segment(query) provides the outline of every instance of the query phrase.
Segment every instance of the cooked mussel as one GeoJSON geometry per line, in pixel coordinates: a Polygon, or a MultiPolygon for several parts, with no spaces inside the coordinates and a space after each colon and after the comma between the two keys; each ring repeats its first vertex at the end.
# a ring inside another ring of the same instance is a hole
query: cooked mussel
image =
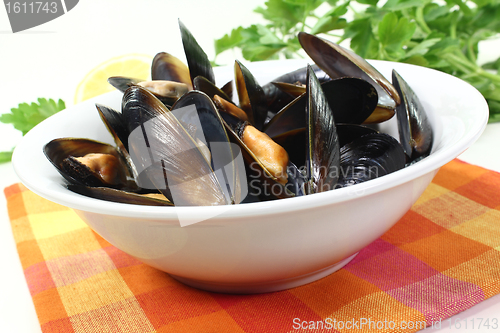
{"type": "Polygon", "coordinates": [[[122,109],[125,119],[131,119],[129,144],[130,154],[139,174],[144,173],[154,186],[176,205],[221,205],[241,202],[237,167],[231,164],[235,160],[232,149],[221,121],[214,111],[215,107],[209,97],[200,92],[193,91],[180,98],[170,111],[150,92],[140,87],[132,87],[124,93],[122,109]],[[221,164],[231,166],[230,172],[224,173],[221,164]],[[207,157],[205,146],[209,149],[211,155],[207,157]],[[192,123],[195,119],[199,120],[197,124],[192,123]]]}
{"type": "Polygon", "coordinates": [[[126,77],[115,76],[108,78],[108,82],[117,89],[123,92],[132,86],[137,85],[145,88],[149,90],[160,100],[166,105],[170,107],[174,104],[176,100],[189,91],[191,86],[184,83],[172,81],[160,80],[145,81],[126,77]]]}
{"type": "Polygon", "coordinates": [[[76,193],[90,197],[113,202],[138,205],[161,206],[173,206],[173,203],[167,200],[164,196],[159,193],[155,194],[154,193],[144,194],[134,193],[107,187],[92,187],[75,184],[69,184],[66,188],[76,193]]]}
{"type": "Polygon", "coordinates": [[[190,75],[188,67],[180,60],[176,57],[168,53],[164,52],[159,52],[161,53],[157,53],[152,62],[151,72],[151,76],[152,80],[160,80],[178,82],[186,84],[189,88],[189,91],[193,89],[190,75]]]}
{"type": "MultiPolygon", "coordinates": [[[[340,78],[325,82],[320,85],[333,113],[336,123],[340,123],[361,124],[368,118],[375,108],[378,100],[376,91],[373,86],[364,80],[356,78],[340,78]]],[[[272,137],[284,133],[288,131],[306,127],[305,122],[305,107],[307,96],[301,95],[277,113],[265,126],[264,131],[272,137]]]]}
{"type": "Polygon", "coordinates": [[[137,187],[133,179],[132,174],[126,161],[114,146],[93,140],[73,138],[62,138],[52,140],[44,146],[44,152],[46,156],[64,178],[70,182],[87,186],[103,186],[121,189],[136,189],[137,187]]]}
{"type": "Polygon", "coordinates": [[[179,19],[179,26],[181,34],[181,37],[188,64],[190,77],[191,77],[191,83],[195,77],[200,76],[204,77],[215,85],[215,75],[214,75],[211,63],[206,54],[191,33],[179,19]]]}
{"type": "Polygon", "coordinates": [[[433,131],[424,108],[418,97],[405,80],[393,69],[392,75],[393,83],[402,99],[401,103],[397,108],[397,118],[400,141],[408,158],[409,163],[425,157],[429,155],[432,147],[433,139],[433,131]]]}
{"type": "Polygon", "coordinates": [[[299,34],[299,42],[316,63],[283,75],[262,87],[242,63],[236,61],[234,68],[238,105],[232,99],[232,81],[221,88],[217,88],[210,61],[188,29],[178,21],[188,66],[168,53],[157,53],[152,64],[152,82],[113,76],[108,81],[124,92],[120,111],[96,104],[100,117],[115,140],[115,147],[87,139],[58,139],[50,142],[44,147],[45,154],[69,183],[68,188],[75,192],[100,199],[124,203],[172,206],[225,205],[313,194],[360,183],[394,172],[428,155],[433,143],[432,129],[420,101],[407,83],[394,71],[392,85],[367,62],[351,52],[329,41],[304,33],[299,34]],[[360,124],[385,121],[397,110],[401,145],[394,137],[382,134],[360,124]]]}
{"type": "Polygon", "coordinates": [[[321,86],[312,68],[308,66],[307,80],[306,105],[306,117],[307,121],[306,134],[307,143],[306,148],[306,177],[307,181],[305,189],[306,194],[317,193],[333,189],[337,182],[340,158],[338,137],[333,113],[321,86]]]}
{"type": "Polygon", "coordinates": [[[239,107],[244,110],[250,123],[259,130],[262,130],[267,116],[267,106],[263,90],[251,72],[239,61],[235,61],[234,69],[235,77],[235,83],[239,101],[239,107]]]}
{"type": "MultiPolygon", "coordinates": [[[[267,106],[269,111],[274,114],[276,113],[293,100],[297,96],[305,92],[305,90],[301,89],[299,94],[293,93],[289,90],[281,88],[286,86],[291,88],[299,86],[304,87],[307,81],[307,67],[303,67],[282,75],[274,79],[270,82],[262,86],[263,91],[267,102],[267,106]]],[[[323,83],[332,79],[320,68],[315,64],[310,66],[312,67],[318,80],[323,83]]]]}
{"type": "Polygon", "coordinates": [[[304,32],[299,32],[298,37],[299,41],[303,48],[319,67],[323,69],[331,78],[342,77],[356,77],[361,78],[372,84],[378,92],[378,105],[373,114],[366,122],[380,122],[391,118],[395,114],[394,109],[401,101],[399,95],[396,90],[389,81],[364,59],[353,52],[342,47],[332,42],[304,32]]]}
{"type": "MultiPolygon", "coordinates": [[[[260,131],[245,120],[243,120],[234,115],[236,113],[241,114],[245,114],[243,110],[236,111],[234,110],[228,111],[227,105],[218,102],[216,105],[220,111],[220,115],[232,140],[240,147],[247,167],[247,176],[252,189],[257,181],[259,187],[263,191],[259,191],[262,199],[292,197],[299,194],[302,190],[302,186],[303,182],[302,177],[296,166],[290,163],[287,152],[281,146],[276,143],[266,134],[260,131]]],[[[235,105],[230,108],[238,109],[235,105]]]]}
{"type": "Polygon", "coordinates": [[[341,172],[337,187],[342,187],[349,186],[360,183],[383,176],[401,169],[405,167],[406,157],[403,148],[396,139],[389,135],[381,133],[371,133],[363,136],[343,146],[340,151],[340,170],[341,172]]]}

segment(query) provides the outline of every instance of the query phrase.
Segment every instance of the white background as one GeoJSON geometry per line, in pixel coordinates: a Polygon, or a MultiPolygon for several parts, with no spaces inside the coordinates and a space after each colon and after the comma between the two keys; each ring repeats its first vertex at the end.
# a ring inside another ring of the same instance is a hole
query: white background
{"type": "MultiPolygon", "coordinates": [[[[68,107],[72,105],[75,90],[78,84],[89,71],[102,62],[112,57],[130,53],[140,53],[154,56],[157,52],[165,51],[183,59],[183,52],[178,29],[178,18],[185,24],[211,59],[214,57],[213,39],[223,36],[237,26],[263,22],[261,16],[253,13],[253,9],[263,4],[265,0],[249,0],[245,1],[215,0],[207,1],[185,0],[180,1],[164,0],[81,0],[71,11],[55,20],[23,32],[12,34],[6,11],[0,8],[0,113],[5,113],[22,102],[33,102],[39,97],[63,99],[68,107]]],[[[0,332],[18,333],[41,331],[17,254],[5,206],[5,197],[0,194],[0,256],[2,267],[0,275],[0,332]]],[[[461,157],[466,161],[500,171],[500,159],[498,155],[498,143],[500,139],[500,124],[489,125],[480,140],[461,157]]],[[[500,317],[500,297],[495,297],[453,318],[453,322],[461,320],[462,332],[489,332],[492,330],[470,330],[471,319],[500,317]],[[463,328],[467,319],[470,329],[463,328]]],[[[9,125],[0,124],[0,151],[12,149],[20,138],[20,134],[9,125]]],[[[9,163],[0,165],[0,189],[18,181],[9,163]]],[[[485,43],[482,47],[481,60],[499,57],[500,53],[494,43],[485,43]]],[[[230,52],[217,59],[220,64],[232,64],[235,58],[241,59],[240,54],[230,52]]],[[[444,321],[442,331],[451,332],[458,331],[453,327],[448,329],[444,321]]]]}

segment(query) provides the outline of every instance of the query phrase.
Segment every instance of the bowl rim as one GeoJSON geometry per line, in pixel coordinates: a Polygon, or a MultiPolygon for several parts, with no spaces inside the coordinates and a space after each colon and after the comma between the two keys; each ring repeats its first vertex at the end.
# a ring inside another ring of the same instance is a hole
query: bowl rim
{"type": "MultiPolygon", "coordinates": [[[[471,85],[459,79],[448,74],[427,68],[406,64],[374,60],[369,60],[376,68],[390,65],[398,71],[402,68],[417,68],[425,74],[431,73],[446,76],[454,82],[460,82],[469,86],[471,97],[479,102],[475,108],[478,116],[474,124],[468,124],[470,129],[448,147],[433,153],[425,159],[398,171],[373,180],[352,186],[307,196],[279,200],[223,206],[156,207],[117,203],[95,199],[75,194],[60,184],[59,192],[55,187],[49,191],[37,184],[36,180],[29,176],[20,165],[27,161],[23,155],[36,140],[38,133],[46,128],[50,128],[50,124],[60,117],[67,117],[73,109],[93,104],[116,93],[114,92],[99,96],[64,110],[45,120],[24,136],[14,151],[12,159],[12,164],[16,173],[26,187],[37,194],[51,201],[77,210],[116,216],[149,219],[176,220],[179,213],[188,218],[198,218],[205,215],[215,216],[219,219],[233,219],[237,217],[244,217],[277,214],[301,210],[305,207],[312,208],[340,203],[350,200],[354,197],[363,197],[395,187],[414,180],[419,177],[437,170],[442,166],[455,158],[477,140],[484,130],[488,120],[488,106],[483,96],[471,85]]],[[[247,67],[251,70],[260,66],[273,66],[273,61],[256,63],[249,63],[247,67]]],[[[311,62],[306,60],[290,60],[291,66],[311,62]]]]}

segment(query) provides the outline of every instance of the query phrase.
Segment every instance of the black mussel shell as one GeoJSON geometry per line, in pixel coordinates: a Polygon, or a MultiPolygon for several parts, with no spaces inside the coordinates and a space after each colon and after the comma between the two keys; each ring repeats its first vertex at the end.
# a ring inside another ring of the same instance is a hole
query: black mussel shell
{"type": "Polygon", "coordinates": [[[228,82],[220,88],[229,98],[231,100],[232,100],[233,94],[233,82],[232,80],[228,82]]]}
{"type": "MultiPolygon", "coordinates": [[[[378,100],[376,91],[372,85],[362,79],[354,78],[340,78],[321,83],[321,87],[332,111],[336,123],[362,124],[375,108],[378,100]]],[[[305,95],[301,95],[275,115],[265,126],[264,131],[272,137],[292,130],[305,127],[304,116],[306,99],[305,95]]]]}
{"type": "MultiPolygon", "coordinates": [[[[193,83],[194,89],[202,92],[209,96],[212,100],[214,96],[217,95],[234,104],[230,96],[226,94],[223,90],[219,88],[214,84],[205,78],[201,76],[197,76],[199,77],[194,78],[193,83]]],[[[230,81],[230,85],[232,88],[232,81],[230,81]]]]}
{"type": "MultiPolygon", "coordinates": [[[[307,69],[305,66],[296,70],[277,77],[270,82],[262,86],[267,103],[268,109],[270,111],[274,114],[276,113],[292,101],[296,96],[291,96],[285,91],[279,88],[279,84],[286,84],[295,85],[300,84],[305,86],[307,69]]],[[[317,77],[320,82],[325,82],[330,80],[330,77],[321,69],[316,65],[311,65],[317,77]]]]}
{"type": "Polygon", "coordinates": [[[246,112],[250,123],[259,130],[262,131],[267,115],[267,108],[263,90],[249,70],[242,64],[238,61],[235,61],[234,72],[235,70],[235,80],[236,88],[239,100],[239,107],[246,112]]]}
{"type": "Polygon", "coordinates": [[[337,132],[339,140],[339,144],[341,148],[345,145],[365,135],[370,134],[377,133],[376,130],[365,126],[352,124],[337,124],[337,132]]]}
{"type": "MultiPolygon", "coordinates": [[[[176,111],[168,111],[161,102],[145,89],[138,87],[133,87],[124,94],[123,109],[124,115],[130,110],[139,115],[134,118],[139,127],[131,131],[129,142],[130,154],[139,174],[144,173],[154,186],[171,201],[176,205],[186,206],[190,205],[214,205],[229,204],[238,196],[229,197],[228,190],[223,182],[222,185],[210,165],[214,165],[201,149],[203,145],[210,147],[213,141],[209,140],[202,144],[190,135],[193,131],[185,128],[191,125],[189,117],[195,117],[191,111],[200,112],[199,119],[203,119],[203,132],[211,133],[212,129],[218,127],[214,124],[219,120],[215,114],[210,118],[206,107],[197,102],[201,99],[192,95],[204,95],[203,100],[213,104],[208,96],[200,92],[190,92],[181,97],[173,107],[176,111]],[[192,104],[183,102],[192,98],[192,104]],[[178,120],[176,114],[183,117],[182,121],[178,120]]],[[[199,124],[198,131],[202,128],[199,124]]],[[[225,141],[220,141],[223,146],[225,141]]]]}
{"type": "MultiPolygon", "coordinates": [[[[273,140],[287,151],[291,162],[298,166],[305,166],[306,138],[306,128],[301,128],[286,132],[276,136],[272,137],[273,140]]],[[[339,146],[341,147],[367,134],[377,133],[377,131],[371,128],[362,125],[346,124],[336,124],[336,128],[339,141],[339,146]]]]}
{"type": "Polygon", "coordinates": [[[429,155],[431,151],[433,142],[433,130],[424,108],[418,97],[404,79],[393,69],[393,83],[402,99],[401,104],[396,107],[398,127],[400,137],[400,141],[410,162],[423,158],[429,155]]]}
{"type": "Polygon", "coordinates": [[[68,184],[67,188],[72,191],[79,194],[94,198],[113,202],[130,204],[154,206],[174,206],[171,202],[165,199],[161,199],[145,195],[115,189],[106,187],[91,187],[80,185],[72,184],[68,184]]]}
{"type": "Polygon", "coordinates": [[[131,170],[125,159],[116,148],[108,144],[89,139],[69,138],[55,139],[46,144],[43,149],[45,155],[63,177],[70,183],[88,186],[102,186],[118,188],[134,189],[138,188],[132,179],[131,170]],[[116,172],[111,183],[105,182],[101,176],[87,167],[75,159],[93,153],[97,153],[110,155],[115,158],[116,166],[116,172]]]}
{"type": "MultiPolygon", "coordinates": [[[[289,95],[290,97],[290,101],[295,98],[298,97],[304,93],[305,93],[306,88],[304,84],[298,83],[292,83],[274,82],[270,82],[281,91],[289,95]]],[[[284,106],[287,104],[283,105],[284,106]]]]}
{"type": "Polygon", "coordinates": [[[289,156],[290,161],[297,166],[305,166],[306,148],[307,143],[306,134],[306,127],[289,131],[273,137],[272,138],[275,142],[284,148],[287,152],[289,156]]]}
{"type": "Polygon", "coordinates": [[[297,195],[302,188],[302,175],[293,163],[289,163],[287,170],[288,184],[282,184],[267,168],[262,162],[243,141],[243,134],[246,128],[250,123],[224,111],[219,112],[219,113],[230,136],[231,141],[235,143],[241,148],[242,156],[245,162],[247,178],[250,188],[256,190],[258,196],[263,200],[289,198],[297,195]]]}
{"type": "Polygon", "coordinates": [[[339,144],[333,112],[332,111],[319,81],[316,77],[312,68],[308,65],[308,75],[306,97],[307,102],[306,107],[306,117],[308,126],[306,128],[306,158],[307,182],[305,192],[309,194],[323,192],[333,189],[337,183],[340,157],[339,148],[339,144]]]}
{"type": "Polygon", "coordinates": [[[396,90],[389,81],[364,59],[353,52],[342,47],[334,43],[310,34],[301,31],[298,35],[299,41],[303,48],[319,67],[323,69],[332,79],[338,77],[356,77],[364,79],[373,85],[377,91],[379,101],[378,103],[379,107],[387,109],[395,109],[396,105],[400,103],[400,98],[396,90]]]}
{"type": "Polygon", "coordinates": [[[112,135],[116,145],[120,150],[124,151],[128,151],[128,138],[129,132],[124,122],[122,117],[122,113],[115,110],[109,107],[100,104],[96,104],[97,109],[100,117],[103,122],[110,133],[112,135]]]}
{"type": "Polygon", "coordinates": [[[110,84],[115,88],[120,91],[123,92],[133,85],[136,85],[140,82],[145,81],[140,79],[128,77],[118,76],[112,76],[114,77],[109,77],[107,80],[109,84],[110,84]]]}
{"type": "Polygon", "coordinates": [[[401,169],[405,167],[406,157],[403,149],[399,142],[390,135],[379,133],[365,135],[343,146],[340,151],[340,176],[337,187],[344,187],[360,183],[383,176],[401,169]]]}
{"type": "Polygon", "coordinates": [[[131,78],[116,76],[108,78],[108,82],[120,91],[124,92],[130,87],[135,85],[139,85],[149,90],[160,100],[168,107],[170,108],[180,96],[189,90],[193,90],[190,82],[188,86],[182,82],[173,81],[169,80],[156,80],[148,81],[131,78]],[[165,91],[160,92],[151,86],[156,85],[165,91]]]}
{"type": "Polygon", "coordinates": [[[305,110],[307,101],[305,95],[296,98],[271,118],[269,122],[265,126],[263,131],[271,137],[274,137],[290,131],[306,127],[306,123],[305,110]]]}
{"type": "Polygon", "coordinates": [[[203,142],[202,146],[206,146],[210,152],[210,165],[223,189],[229,191],[228,196],[228,200],[232,203],[238,203],[242,200],[241,185],[241,177],[243,177],[243,170],[238,170],[236,157],[239,153],[239,148],[231,143],[217,108],[210,97],[201,91],[192,91],[187,94],[177,101],[172,110],[178,120],[184,124],[189,124],[195,127],[194,133],[190,135],[198,142],[203,142]],[[185,108],[196,108],[191,113],[183,111],[185,108]]]}
{"type": "Polygon", "coordinates": [[[200,76],[204,77],[215,85],[215,77],[210,60],[189,30],[185,27],[183,23],[179,20],[179,26],[181,34],[182,41],[185,53],[188,64],[191,81],[192,82],[196,76],[200,76]]]}
{"type": "Polygon", "coordinates": [[[159,52],[154,58],[152,63],[151,72],[151,76],[152,80],[163,80],[184,83],[188,85],[191,90],[192,88],[192,84],[189,70],[187,66],[181,61],[177,58],[172,55],[165,52],[159,52]]]}
{"type": "MultiPolygon", "coordinates": [[[[146,89],[139,86],[132,86],[123,93],[121,109],[122,111],[122,118],[128,133],[129,134],[139,126],[160,114],[169,112],[169,108],[162,103],[157,103],[158,99],[150,92],[146,89]]],[[[128,142],[130,138],[126,138],[128,142]]]]}

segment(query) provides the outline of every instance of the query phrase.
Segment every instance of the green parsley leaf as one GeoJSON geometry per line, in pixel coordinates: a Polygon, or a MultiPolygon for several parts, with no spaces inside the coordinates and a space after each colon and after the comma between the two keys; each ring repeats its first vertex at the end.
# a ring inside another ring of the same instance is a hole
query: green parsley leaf
{"type": "Polygon", "coordinates": [[[3,163],[9,162],[10,161],[12,157],[13,151],[3,151],[5,152],[0,152],[0,164],[3,163]]]}
{"type": "Polygon", "coordinates": [[[57,103],[53,99],[38,98],[38,104],[34,102],[30,104],[24,103],[19,104],[17,108],[12,108],[10,113],[0,115],[0,122],[11,124],[24,135],[36,125],[45,119],[61,110],[65,109],[65,103],[59,99],[57,103]]]}
{"type": "Polygon", "coordinates": [[[265,25],[253,25],[247,28],[239,27],[216,41],[216,55],[234,47],[241,48],[243,56],[248,60],[254,61],[272,59],[299,57],[300,46],[296,39],[297,32],[304,31],[314,34],[325,34],[338,43],[349,40],[351,49],[363,58],[405,62],[440,70],[467,81],[479,90],[487,100],[490,110],[490,122],[500,121],[500,58],[482,66],[477,63],[480,42],[500,35],[500,0],[388,0],[384,2],[377,0],[267,0],[263,6],[254,10],[269,22],[265,25]]]}
{"type": "MultiPolygon", "coordinates": [[[[60,98],[56,103],[53,99],[38,98],[38,103],[34,102],[30,104],[24,103],[19,104],[17,108],[12,108],[10,113],[7,113],[0,115],[0,122],[11,124],[24,135],[40,122],[54,114],[66,108],[64,102],[60,98]]],[[[12,156],[12,151],[8,152],[0,152],[0,163],[9,162],[12,156]]]]}
{"type": "Polygon", "coordinates": [[[215,41],[214,45],[216,54],[219,54],[225,51],[236,47],[241,45],[243,38],[241,34],[243,27],[239,27],[237,28],[232,30],[230,34],[226,34],[221,38],[215,41]]]}

